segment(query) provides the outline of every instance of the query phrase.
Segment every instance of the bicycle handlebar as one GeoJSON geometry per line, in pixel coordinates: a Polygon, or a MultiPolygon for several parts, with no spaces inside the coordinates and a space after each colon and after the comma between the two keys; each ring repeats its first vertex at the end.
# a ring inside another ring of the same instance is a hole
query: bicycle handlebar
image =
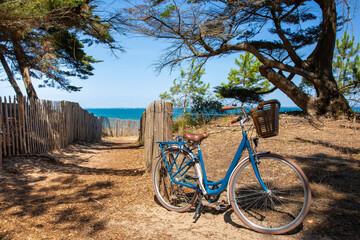
{"type": "Polygon", "coordinates": [[[242,119],[241,120],[240,116],[237,118],[232,120],[231,123],[232,124],[233,124],[244,119],[243,123],[244,122],[245,122],[248,116],[248,115],[243,107],[239,106],[225,106],[221,107],[221,110],[225,111],[226,110],[231,110],[240,109],[245,117],[242,119]]]}
{"type": "Polygon", "coordinates": [[[238,116],[238,118],[231,120],[231,124],[233,124],[239,121],[240,121],[239,118],[238,116]]]}
{"type": "Polygon", "coordinates": [[[225,111],[226,110],[231,110],[240,109],[243,107],[237,106],[223,106],[222,105],[221,110],[225,111]]]}

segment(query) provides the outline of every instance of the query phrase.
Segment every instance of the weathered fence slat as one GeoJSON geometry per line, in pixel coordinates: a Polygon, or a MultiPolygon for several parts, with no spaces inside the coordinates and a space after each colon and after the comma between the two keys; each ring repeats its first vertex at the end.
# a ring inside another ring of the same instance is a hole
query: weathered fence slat
{"type": "Polygon", "coordinates": [[[9,157],[24,154],[34,154],[46,152],[55,149],[63,148],[72,143],[78,141],[96,141],[101,140],[101,120],[92,114],[81,108],[79,104],[68,102],[55,102],[42,100],[32,100],[20,97],[0,98],[0,129],[3,131],[0,133],[1,139],[0,144],[1,156],[9,157]]]}
{"type": "MultiPolygon", "coordinates": [[[[0,174],[2,171],[2,144],[3,146],[2,141],[2,136],[3,138],[2,132],[3,134],[1,126],[1,120],[0,122],[0,174]]],[[[1,97],[0,100],[0,107],[2,107],[1,101],[1,97]]],[[[1,115],[0,115],[1,117],[3,116],[1,115]]],[[[0,112],[1,114],[1,110],[0,112]]]]}
{"type": "MultiPolygon", "coordinates": [[[[119,119],[113,118],[101,117],[102,122],[102,134],[105,136],[117,137],[120,136],[139,136],[140,121],[138,120],[119,119]]],[[[101,133],[97,133],[98,135],[101,134],[101,133]]],[[[96,127],[97,129],[100,127],[96,127]]]]}
{"type": "Polygon", "coordinates": [[[5,142],[5,137],[3,129],[2,131],[3,127],[3,120],[4,122],[3,117],[4,119],[3,106],[4,106],[2,102],[2,98],[0,96],[0,124],[1,134],[0,132],[1,136],[1,141],[0,141],[2,152],[6,153],[5,142]]]}
{"type": "Polygon", "coordinates": [[[24,100],[24,109],[25,125],[25,137],[27,146],[27,150],[26,153],[30,153],[30,141],[29,126],[30,128],[28,115],[29,113],[29,108],[27,102],[29,100],[25,99],[24,100]]]}
{"type": "Polygon", "coordinates": [[[11,155],[10,135],[9,137],[10,133],[10,128],[9,119],[8,106],[7,101],[5,96],[4,100],[5,100],[4,104],[5,102],[5,119],[6,131],[5,135],[6,133],[6,139],[4,139],[4,143],[6,140],[7,148],[7,152],[10,157],[11,155]]]}
{"type": "Polygon", "coordinates": [[[20,152],[24,152],[24,144],[22,132],[22,126],[23,122],[22,119],[23,115],[22,108],[22,98],[20,97],[16,97],[17,104],[16,107],[18,114],[18,121],[19,139],[19,150],[20,152]]]}
{"type": "Polygon", "coordinates": [[[13,114],[12,120],[14,129],[14,136],[13,141],[14,145],[13,149],[14,155],[18,155],[19,154],[18,143],[18,131],[16,115],[16,99],[14,96],[13,101],[11,107],[13,114]]]}
{"type": "Polygon", "coordinates": [[[2,99],[0,96],[0,174],[2,170],[2,157],[3,147],[6,145],[3,142],[3,133],[2,129],[3,115],[3,108],[2,99]]]}

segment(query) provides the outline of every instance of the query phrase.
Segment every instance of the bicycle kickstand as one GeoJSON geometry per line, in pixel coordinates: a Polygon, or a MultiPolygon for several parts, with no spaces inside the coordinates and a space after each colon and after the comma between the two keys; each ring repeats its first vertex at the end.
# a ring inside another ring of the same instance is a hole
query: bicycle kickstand
{"type": "Polygon", "coordinates": [[[203,196],[202,192],[200,192],[199,197],[199,201],[197,206],[196,209],[193,219],[195,220],[194,223],[197,221],[200,216],[200,212],[202,205],[202,200],[203,196]]]}

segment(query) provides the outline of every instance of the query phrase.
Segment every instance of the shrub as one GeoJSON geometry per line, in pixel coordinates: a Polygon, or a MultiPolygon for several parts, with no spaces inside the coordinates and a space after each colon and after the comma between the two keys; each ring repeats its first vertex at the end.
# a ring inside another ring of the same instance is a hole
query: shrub
{"type": "Polygon", "coordinates": [[[212,119],[216,119],[217,118],[223,113],[221,110],[222,105],[220,101],[212,99],[205,99],[201,97],[200,97],[193,99],[193,104],[191,110],[191,118],[198,124],[204,124],[208,122],[212,119]]]}

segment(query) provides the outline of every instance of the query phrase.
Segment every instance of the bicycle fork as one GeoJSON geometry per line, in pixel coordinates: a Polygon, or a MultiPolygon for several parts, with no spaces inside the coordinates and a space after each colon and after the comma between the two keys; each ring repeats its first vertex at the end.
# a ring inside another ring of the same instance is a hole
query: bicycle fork
{"type": "Polygon", "coordinates": [[[258,159],[258,152],[257,154],[255,150],[255,153],[250,155],[250,161],[251,163],[256,177],[263,189],[264,189],[265,193],[269,194],[271,193],[269,189],[267,188],[260,175],[257,165],[261,163],[260,162],[258,159]]]}
{"type": "Polygon", "coordinates": [[[208,194],[206,190],[204,185],[204,181],[201,169],[201,166],[198,160],[196,158],[195,161],[195,167],[196,169],[199,187],[201,191],[199,195],[198,203],[196,209],[194,216],[193,215],[194,223],[195,223],[200,216],[200,212],[202,204],[202,198],[208,194]]]}

